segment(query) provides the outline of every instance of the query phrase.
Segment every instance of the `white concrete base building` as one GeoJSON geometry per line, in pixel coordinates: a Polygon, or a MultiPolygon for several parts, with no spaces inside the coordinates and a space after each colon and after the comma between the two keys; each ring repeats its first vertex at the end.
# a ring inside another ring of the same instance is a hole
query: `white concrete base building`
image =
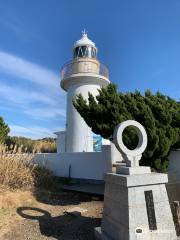
{"type": "Polygon", "coordinates": [[[100,181],[104,180],[104,175],[108,172],[112,172],[111,154],[110,149],[110,145],[106,145],[102,147],[102,151],[100,152],[91,152],[61,153],[54,153],[40,154],[36,154],[35,159],[35,160],[38,164],[46,167],[52,171],[55,176],[60,177],[79,179],[100,181]]]}

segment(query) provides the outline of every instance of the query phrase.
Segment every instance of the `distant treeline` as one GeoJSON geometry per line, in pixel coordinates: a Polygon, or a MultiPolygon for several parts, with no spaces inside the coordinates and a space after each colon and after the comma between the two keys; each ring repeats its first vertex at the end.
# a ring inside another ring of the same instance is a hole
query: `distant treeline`
{"type": "Polygon", "coordinates": [[[20,148],[21,150],[21,152],[26,152],[31,153],[35,152],[42,153],[53,153],[57,151],[56,142],[55,138],[46,138],[35,140],[29,139],[31,138],[19,137],[15,137],[7,136],[5,142],[4,142],[8,149],[14,149],[14,146],[16,146],[16,148],[20,148]]]}

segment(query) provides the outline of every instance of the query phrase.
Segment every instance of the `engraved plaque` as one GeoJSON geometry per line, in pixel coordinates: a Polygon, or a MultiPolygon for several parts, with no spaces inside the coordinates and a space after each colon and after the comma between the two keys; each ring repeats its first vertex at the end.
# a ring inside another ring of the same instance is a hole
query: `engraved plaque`
{"type": "Polygon", "coordinates": [[[157,230],[156,216],[155,215],[154,203],[152,190],[148,191],[146,191],[144,192],[145,196],[146,206],[148,219],[149,225],[149,229],[152,230],[157,230]]]}

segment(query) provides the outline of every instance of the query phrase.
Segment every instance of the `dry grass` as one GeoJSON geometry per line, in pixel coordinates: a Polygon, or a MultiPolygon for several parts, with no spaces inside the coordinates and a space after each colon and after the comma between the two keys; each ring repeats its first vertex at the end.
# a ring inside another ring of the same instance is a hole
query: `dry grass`
{"type": "Polygon", "coordinates": [[[18,147],[13,145],[9,150],[5,145],[0,145],[0,239],[7,239],[3,236],[20,221],[22,221],[21,217],[16,213],[17,207],[25,206],[29,206],[38,207],[40,203],[38,203],[34,194],[42,190],[51,190],[55,186],[55,182],[51,172],[47,169],[45,167],[41,167],[34,163],[33,159],[35,152],[31,154],[29,153],[23,153],[22,150],[23,146],[18,147]]]}
{"type": "Polygon", "coordinates": [[[17,207],[26,206],[35,206],[38,204],[32,193],[29,191],[23,191],[19,190],[15,191],[11,191],[3,189],[1,189],[0,194],[0,239],[6,240],[5,239],[4,234],[6,234],[8,232],[22,220],[21,218],[16,212],[17,207]]]}
{"type": "Polygon", "coordinates": [[[38,165],[34,164],[33,160],[34,154],[24,153],[21,152],[22,147],[17,148],[16,146],[15,146],[9,150],[7,150],[6,146],[2,145],[0,145],[0,188],[3,189],[14,189],[12,190],[19,189],[32,189],[36,187],[43,187],[44,183],[46,188],[48,184],[51,184],[52,179],[52,175],[50,171],[43,167],[43,168],[39,167],[38,165]]]}
{"type": "Polygon", "coordinates": [[[8,209],[11,209],[16,208],[22,206],[25,202],[29,206],[34,203],[35,200],[32,193],[29,191],[23,191],[19,190],[15,191],[11,191],[5,190],[7,191],[1,191],[0,194],[0,213],[2,213],[6,211],[8,211],[8,209]]]}

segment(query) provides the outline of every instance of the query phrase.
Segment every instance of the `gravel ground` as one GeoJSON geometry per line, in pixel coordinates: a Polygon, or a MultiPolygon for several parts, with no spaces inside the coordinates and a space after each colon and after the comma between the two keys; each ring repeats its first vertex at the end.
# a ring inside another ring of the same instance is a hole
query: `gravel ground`
{"type": "Polygon", "coordinates": [[[22,206],[16,209],[17,215],[20,216],[20,220],[13,226],[9,232],[5,234],[2,240],[52,240],[56,239],[63,240],[94,240],[94,227],[99,226],[101,222],[103,201],[96,197],[85,194],[75,194],[70,192],[66,192],[56,196],[49,196],[42,194],[36,195],[37,203],[35,206],[22,206]]]}

